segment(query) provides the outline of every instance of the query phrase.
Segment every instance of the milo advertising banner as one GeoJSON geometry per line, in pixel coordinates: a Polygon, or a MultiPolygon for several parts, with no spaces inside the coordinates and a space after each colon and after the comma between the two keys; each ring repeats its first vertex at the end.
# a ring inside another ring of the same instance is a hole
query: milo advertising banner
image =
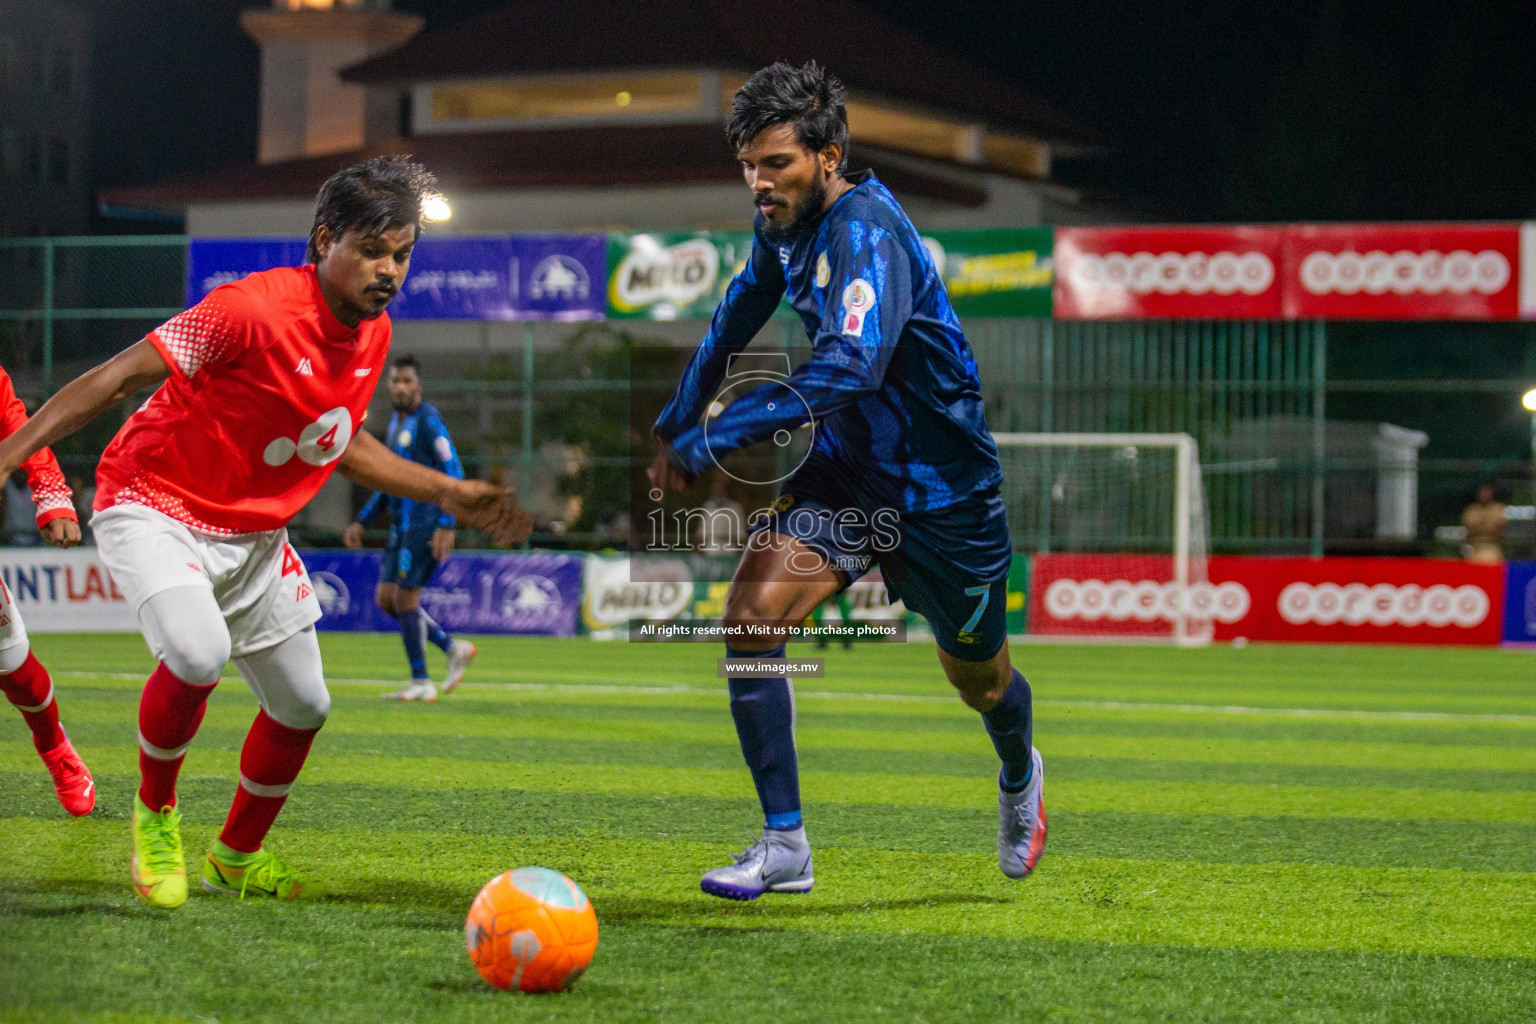
{"type": "Polygon", "coordinates": [[[656,233],[609,236],[607,311],[609,317],[655,319],[710,318],[731,278],[744,266],[753,245],[750,232],[702,232],[698,233],[656,233]]]}
{"type": "MultiPolygon", "coordinates": [[[[682,233],[612,234],[608,242],[607,316],[615,318],[682,319],[711,317],[731,278],[745,265],[753,242],[750,232],[700,232],[682,233]]],[[[956,311],[963,316],[1051,316],[1053,276],[1052,233],[1049,228],[942,231],[923,234],[923,240],[935,260],[956,311]]]]}

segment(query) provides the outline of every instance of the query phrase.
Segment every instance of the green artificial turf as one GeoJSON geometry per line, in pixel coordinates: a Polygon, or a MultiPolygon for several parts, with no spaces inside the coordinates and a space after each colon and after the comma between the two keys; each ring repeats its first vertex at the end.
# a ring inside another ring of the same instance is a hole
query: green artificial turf
{"type": "MultiPolygon", "coordinates": [[[[1013,657],[1033,682],[1051,825],[1048,855],[1032,880],[1011,883],[995,869],[995,759],[977,718],[948,693],[929,645],[831,650],[827,676],[799,687],[799,751],[818,884],[812,894],[736,905],[699,894],[698,874],[723,862],[759,819],[710,647],[487,638],[466,686],[435,706],[382,704],[377,696],[398,680],[402,654],[391,636],[324,636],[335,709],[269,843],[325,887],[324,896],[283,906],[194,893],[172,914],[142,906],[127,883],[127,814],[136,780],[135,703],[150,660],[137,637],[37,636],[34,647],[54,673],[65,723],[99,780],[99,809],[79,822],[62,814],[17,716],[0,707],[0,1020],[33,1022],[604,1021],[1478,1022],[1536,1020],[1536,661],[1516,651],[1338,647],[1156,648],[1018,646],[1013,657]],[[481,983],[464,953],[461,921],[475,890],[495,873],[527,863],[565,870],[591,895],[603,928],[595,964],[572,992],[543,998],[498,993],[481,983]]],[[[224,819],[254,701],[232,670],[215,695],[184,771],[181,798],[189,857],[199,857],[224,819]]]]}

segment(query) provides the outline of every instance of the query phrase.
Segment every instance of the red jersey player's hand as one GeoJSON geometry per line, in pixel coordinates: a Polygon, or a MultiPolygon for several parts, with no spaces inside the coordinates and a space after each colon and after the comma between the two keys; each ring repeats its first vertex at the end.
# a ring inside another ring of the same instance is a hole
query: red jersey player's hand
{"type": "Polygon", "coordinates": [[[352,549],[362,548],[364,529],[361,523],[353,522],[346,527],[342,536],[343,545],[347,548],[352,549]]]}
{"type": "Polygon", "coordinates": [[[521,545],[532,531],[533,518],[520,508],[512,497],[512,491],[481,480],[465,479],[453,481],[454,485],[440,505],[443,509],[464,524],[488,533],[498,542],[505,545],[521,545]]]}
{"type": "Polygon", "coordinates": [[[456,538],[454,530],[450,528],[439,528],[433,532],[429,545],[435,560],[440,561],[447,559],[452,553],[455,547],[456,538]]]}
{"type": "Polygon", "coordinates": [[[66,517],[61,517],[52,520],[42,527],[41,532],[44,538],[49,544],[61,548],[67,548],[81,542],[82,536],[78,523],[74,520],[66,517]]]}

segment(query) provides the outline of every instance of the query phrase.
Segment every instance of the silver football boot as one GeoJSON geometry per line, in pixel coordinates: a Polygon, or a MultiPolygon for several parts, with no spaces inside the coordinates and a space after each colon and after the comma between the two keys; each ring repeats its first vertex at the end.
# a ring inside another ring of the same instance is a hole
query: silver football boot
{"type": "Polygon", "coordinates": [[[1043,804],[1043,761],[1037,749],[1031,748],[1032,772],[1028,786],[1016,793],[1008,793],[999,786],[1000,826],[998,836],[998,860],[1001,871],[1010,878],[1025,878],[1031,874],[1044,852],[1047,824],[1043,804]]]}
{"type": "Polygon", "coordinates": [[[708,871],[701,880],[702,892],[724,898],[745,901],[757,899],[766,892],[808,893],[813,887],[812,856],[803,826],[793,830],[767,829],[746,849],[737,854],[734,864],[708,871]]]}

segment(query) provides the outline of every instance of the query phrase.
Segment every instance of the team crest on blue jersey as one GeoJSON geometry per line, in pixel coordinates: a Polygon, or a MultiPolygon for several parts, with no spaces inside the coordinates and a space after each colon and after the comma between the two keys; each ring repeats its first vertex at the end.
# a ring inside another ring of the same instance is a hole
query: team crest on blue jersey
{"type": "Polygon", "coordinates": [[[828,258],[825,252],[822,252],[817,259],[814,282],[817,288],[825,288],[828,284],[830,280],[830,266],[828,258]]]}

